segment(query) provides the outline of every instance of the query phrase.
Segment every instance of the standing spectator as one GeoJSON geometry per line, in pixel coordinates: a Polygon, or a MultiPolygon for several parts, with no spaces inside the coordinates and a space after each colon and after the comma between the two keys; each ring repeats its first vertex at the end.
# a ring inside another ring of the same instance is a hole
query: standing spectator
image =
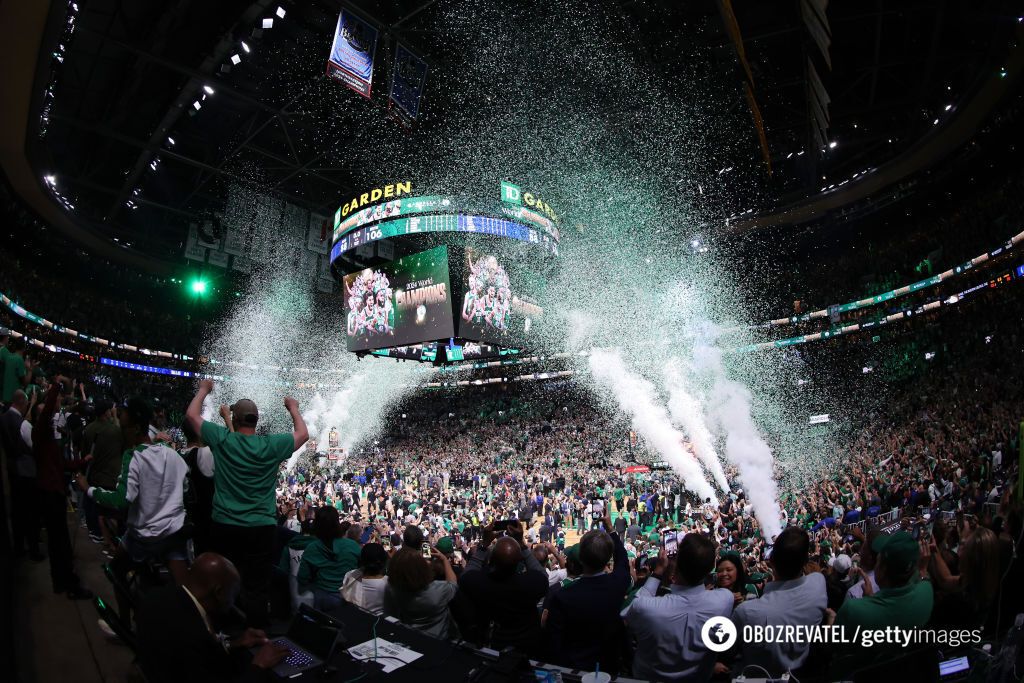
{"type": "Polygon", "coordinates": [[[212,523],[214,488],[214,473],[215,465],[211,449],[204,445],[188,419],[182,422],[182,431],[187,444],[181,455],[189,468],[189,485],[186,497],[186,512],[193,528],[192,538],[194,554],[199,555],[209,550],[210,544],[210,531],[212,523]]]}
{"type": "Polygon", "coordinates": [[[2,402],[9,403],[12,399],[14,392],[18,389],[24,389],[32,383],[34,370],[37,365],[36,361],[24,359],[25,341],[23,337],[10,341],[9,350],[4,356],[2,383],[2,402]]]}
{"type": "Polygon", "coordinates": [[[637,643],[633,675],[645,679],[706,681],[710,678],[716,661],[716,654],[704,646],[701,631],[705,622],[716,616],[728,617],[732,612],[734,597],[729,590],[721,588],[708,591],[703,583],[715,565],[715,547],[710,539],[695,533],[685,535],[679,546],[675,563],[674,582],[666,596],[656,597],[660,584],[669,579],[670,560],[662,549],[652,573],[624,613],[627,624],[637,643]]]}
{"type": "Polygon", "coordinates": [[[478,633],[491,633],[490,646],[498,651],[510,645],[535,658],[540,647],[540,622],[537,605],[548,592],[548,575],[524,542],[522,524],[512,522],[508,527],[508,536],[501,538],[491,547],[494,536],[492,524],[484,528],[482,540],[474,550],[459,583],[460,588],[476,606],[478,633]]]}
{"type": "Polygon", "coordinates": [[[549,658],[554,663],[580,670],[593,670],[598,663],[604,671],[616,671],[623,639],[622,623],[618,615],[631,582],[627,553],[621,540],[613,533],[611,520],[607,516],[602,520],[605,530],[594,530],[585,534],[579,544],[579,557],[583,571],[581,578],[551,595],[547,609],[546,642],[549,658]],[[606,573],[605,568],[614,557],[613,572],[606,573]]]}
{"type": "MultiPolygon", "coordinates": [[[[790,525],[777,536],[769,561],[775,572],[775,580],[766,584],[763,596],[759,599],[745,601],[736,607],[733,619],[740,634],[745,626],[816,626],[822,624],[827,607],[827,596],[824,576],[818,572],[804,575],[803,569],[809,558],[810,541],[806,530],[790,525]]],[[[809,643],[766,642],[750,643],[741,640],[741,662],[743,668],[750,665],[759,666],[777,678],[802,666],[808,658],[809,643]]]]}
{"type": "MultiPolygon", "coordinates": [[[[122,434],[113,403],[109,401],[101,401],[96,404],[96,419],[84,428],[82,453],[92,456],[93,460],[87,472],[88,484],[101,489],[112,490],[117,486],[117,478],[121,470],[123,449],[122,434]]],[[[109,508],[102,508],[91,498],[86,495],[83,499],[90,531],[90,537],[95,541],[103,541],[105,549],[112,552],[115,547],[106,521],[113,516],[109,508]]]]}
{"type": "MultiPolygon", "coordinates": [[[[859,627],[866,629],[884,629],[888,627],[919,628],[928,623],[933,607],[933,591],[931,583],[922,579],[927,577],[929,552],[922,553],[917,541],[905,530],[889,535],[879,535],[871,545],[877,555],[876,575],[877,587],[865,582],[863,599],[847,600],[835,616],[834,623],[852,631],[859,627]]],[[[864,650],[855,647],[842,651],[833,661],[829,674],[830,678],[845,678],[857,668],[867,663],[863,660],[864,650]]],[[[900,653],[900,648],[877,644],[869,650],[872,662],[900,653]]]]}
{"type": "Polygon", "coordinates": [[[59,400],[71,390],[71,380],[58,374],[46,392],[44,401],[35,423],[41,427],[33,430],[33,453],[36,461],[39,502],[46,531],[52,586],[55,593],[66,593],[70,599],[92,599],[92,592],[82,587],[79,578],[73,568],[73,552],[70,539],[67,515],[68,503],[64,472],[80,470],[92,459],[77,460],[65,459],[51,427],[59,400]]]}
{"type": "Polygon", "coordinates": [[[275,486],[280,463],[301,447],[308,440],[308,432],[294,398],[286,397],[283,404],[293,420],[294,432],[257,436],[258,409],[255,403],[247,399],[238,400],[232,408],[233,432],[201,417],[203,401],[213,388],[212,380],[203,380],[187,411],[187,419],[214,454],[215,468],[214,479],[215,485],[210,544],[238,566],[243,588],[242,599],[250,626],[262,627],[268,623],[268,604],[276,534],[275,486]]]}
{"type": "Polygon", "coordinates": [[[29,411],[29,401],[24,391],[18,389],[13,393],[10,405],[0,419],[0,444],[7,456],[10,477],[11,499],[11,515],[14,549],[17,556],[27,556],[34,561],[41,561],[45,558],[40,551],[40,526],[36,496],[37,470],[32,450],[31,425],[25,418],[29,411]]]}

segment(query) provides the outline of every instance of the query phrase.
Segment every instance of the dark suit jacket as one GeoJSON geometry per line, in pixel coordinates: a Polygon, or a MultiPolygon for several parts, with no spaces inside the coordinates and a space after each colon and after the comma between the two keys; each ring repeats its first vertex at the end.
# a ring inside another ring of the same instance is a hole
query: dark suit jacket
{"type": "Polygon", "coordinates": [[[240,681],[251,682],[267,680],[269,672],[251,666],[245,661],[249,654],[241,650],[230,654],[208,630],[198,609],[184,589],[178,586],[165,586],[148,593],[138,611],[138,662],[149,683],[212,683],[222,681],[240,681]]]}
{"type": "Polygon", "coordinates": [[[631,582],[627,553],[617,534],[612,534],[615,543],[613,572],[579,579],[570,585],[553,593],[548,602],[548,615],[545,629],[547,653],[550,662],[575,669],[594,670],[596,662],[600,661],[602,671],[616,671],[625,638],[623,624],[619,614],[631,582]]]}
{"type": "Polygon", "coordinates": [[[14,408],[8,408],[0,417],[0,443],[7,455],[8,465],[12,473],[21,476],[31,476],[35,470],[31,447],[22,439],[20,429],[24,418],[14,408]],[[23,471],[27,460],[28,471],[23,471]]]}

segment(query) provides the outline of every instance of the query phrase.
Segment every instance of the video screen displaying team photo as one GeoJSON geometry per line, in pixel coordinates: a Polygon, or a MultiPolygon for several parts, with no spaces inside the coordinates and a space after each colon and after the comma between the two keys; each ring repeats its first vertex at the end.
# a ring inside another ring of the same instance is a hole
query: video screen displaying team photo
{"type": "Polygon", "coordinates": [[[498,257],[473,248],[465,248],[465,291],[459,313],[459,337],[470,340],[493,342],[503,346],[520,343],[532,336],[536,324],[543,315],[543,311],[534,298],[523,291],[524,287],[518,274],[508,270],[498,257]]]}
{"type": "Polygon", "coordinates": [[[447,251],[447,247],[440,247],[412,255],[374,269],[366,269],[343,277],[345,301],[345,331],[348,350],[355,351],[402,346],[449,337],[454,334],[447,251]]]}

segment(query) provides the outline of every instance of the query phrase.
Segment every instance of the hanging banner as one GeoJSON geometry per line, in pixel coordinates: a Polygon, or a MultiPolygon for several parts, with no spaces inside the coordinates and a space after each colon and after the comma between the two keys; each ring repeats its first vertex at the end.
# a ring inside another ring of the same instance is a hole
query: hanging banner
{"type": "Polygon", "coordinates": [[[427,70],[426,62],[406,48],[403,44],[398,43],[393,64],[391,90],[389,98],[389,108],[403,124],[410,125],[418,119],[421,97],[423,92],[427,70]]]}
{"type": "Polygon", "coordinates": [[[197,240],[199,245],[208,248],[217,249],[220,244],[220,240],[217,235],[211,220],[205,220],[203,223],[196,226],[197,232],[197,240]]]}
{"type": "Polygon", "coordinates": [[[329,218],[316,214],[311,214],[309,224],[307,239],[307,249],[318,254],[328,254],[330,250],[330,234],[328,230],[327,231],[329,218]]]}
{"type": "Polygon", "coordinates": [[[240,228],[234,227],[225,229],[224,244],[223,249],[225,253],[235,256],[241,256],[245,254],[247,249],[247,244],[244,231],[240,228]]]}
{"type": "Polygon", "coordinates": [[[232,270],[245,274],[251,273],[252,263],[249,258],[242,256],[235,256],[232,263],[232,270]]]}
{"type": "Polygon", "coordinates": [[[374,60],[379,33],[377,28],[358,17],[346,9],[342,9],[338,21],[327,67],[327,74],[367,98],[371,95],[374,60]]]}
{"type": "Polygon", "coordinates": [[[207,248],[202,246],[198,242],[197,228],[196,224],[190,224],[188,237],[186,243],[184,255],[186,259],[201,261],[205,261],[206,257],[207,248]]]}
{"type": "Polygon", "coordinates": [[[228,266],[230,255],[223,251],[210,250],[208,258],[208,262],[212,265],[226,269],[228,266]]]}

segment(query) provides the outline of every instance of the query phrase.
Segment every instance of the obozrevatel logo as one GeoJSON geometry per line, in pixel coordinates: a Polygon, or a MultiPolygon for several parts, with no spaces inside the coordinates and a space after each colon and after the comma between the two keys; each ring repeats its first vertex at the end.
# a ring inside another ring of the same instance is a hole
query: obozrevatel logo
{"type": "Polygon", "coordinates": [[[701,637],[704,644],[708,649],[714,652],[723,652],[731,648],[737,639],[737,629],[734,623],[727,617],[717,616],[708,620],[701,629],[701,637]]]}

